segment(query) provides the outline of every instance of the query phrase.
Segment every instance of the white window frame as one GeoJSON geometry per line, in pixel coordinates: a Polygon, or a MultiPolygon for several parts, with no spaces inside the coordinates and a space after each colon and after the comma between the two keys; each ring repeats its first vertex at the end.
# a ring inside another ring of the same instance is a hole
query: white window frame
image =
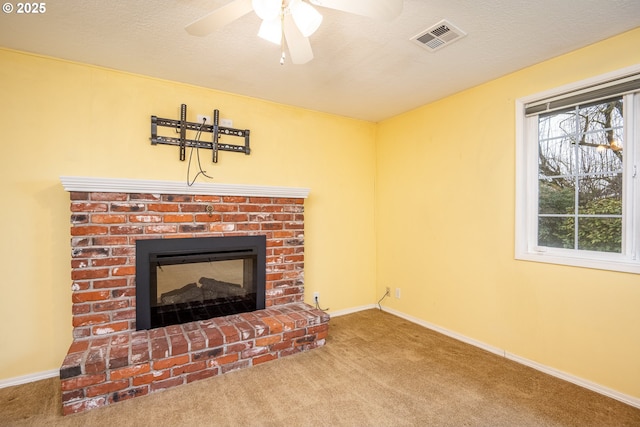
{"type": "Polygon", "coordinates": [[[625,133],[623,175],[623,198],[624,202],[622,248],[622,253],[611,253],[544,247],[537,247],[538,207],[538,166],[537,117],[525,117],[525,105],[625,77],[640,72],[640,64],[631,67],[522,98],[516,100],[516,187],[515,258],[521,260],[590,268],[640,274],[640,93],[625,95],[624,101],[625,133]]]}

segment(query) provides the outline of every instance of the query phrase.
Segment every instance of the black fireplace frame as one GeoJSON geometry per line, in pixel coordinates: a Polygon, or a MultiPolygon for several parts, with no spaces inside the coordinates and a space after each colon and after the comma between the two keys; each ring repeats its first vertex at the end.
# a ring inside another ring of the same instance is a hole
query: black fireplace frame
{"type": "Polygon", "coordinates": [[[160,256],[180,256],[190,260],[206,260],[213,257],[217,260],[232,259],[247,256],[255,256],[257,263],[255,271],[257,296],[255,310],[265,309],[266,281],[266,235],[254,235],[252,236],[234,236],[212,237],[149,239],[142,239],[136,240],[136,330],[152,329],[151,310],[151,291],[152,261],[160,256]]]}

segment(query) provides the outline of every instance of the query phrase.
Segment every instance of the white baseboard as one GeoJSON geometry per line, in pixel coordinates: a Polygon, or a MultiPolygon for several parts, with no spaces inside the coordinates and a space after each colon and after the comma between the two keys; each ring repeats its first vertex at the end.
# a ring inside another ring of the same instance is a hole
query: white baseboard
{"type": "Polygon", "coordinates": [[[617,400],[634,407],[640,408],[640,399],[617,391],[601,385],[567,373],[560,371],[556,369],[508,352],[506,350],[500,349],[441,327],[392,309],[383,306],[382,310],[419,325],[435,331],[447,336],[482,349],[555,377],[577,385],[595,392],[617,400]]]}
{"type": "Polygon", "coordinates": [[[19,385],[59,376],[59,372],[58,368],[53,370],[49,370],[17,377],[0,380],[0,389],[3,388],[19,385]]]}
{"type": "Polygon", "coordinates": [[[369,304],[371,305],[360,306],[342,310],[334,311],[328,311],[327,313],[332,317],[336,317],[354,313],[371,309],[378,308],[378,306],[374,304],[369,304]]]}

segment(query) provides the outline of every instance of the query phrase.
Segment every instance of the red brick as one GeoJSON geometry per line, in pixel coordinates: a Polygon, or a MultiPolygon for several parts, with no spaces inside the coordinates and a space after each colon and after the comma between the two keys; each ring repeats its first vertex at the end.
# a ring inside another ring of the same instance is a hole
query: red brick
{"type": "Polygon", "coordinates": [[[95,289],[110,288],[123,287],[127,286],[127,278],[118,278],[116,279],[94,280],[93,283],[93,288],[95,289]]]}
{"type": "Polygon", "coordinates": [[[124,380],[113,381],[103,384],[92,386],[86,388],[86,393],[87,397],[93,397],[110,393],[116,391],[122,390],[128,387],[129,383],[128,379],[122,379],[124,380]]]}
{"type": "Polygon", "coordinates": [[[124,367],[117,369],[112,370],[110,374],[111,380],[115,380],[127,378],[140,375],[146,373],[150,371],[150,365],[151,364],[147,363],[142,364],[124,367]]]}
{"type": "Polygon", "coordinates": [[[122,235],[139,234],[143,234],[143,227],[139,226],[134,226],[129,225],[125,226],[109,226],[109,234],[114,235],[122,235]]]}
{"type": "Polygon", "coordinates": [[[222,333],[224,337],[224,342],[227,343],[235,342],[240,340],[240,335],[238,331],[235,327],[228,325],[221,325],[219,329],[222,333]]]}
{"type": "Polygon", "coordinates": [[[164,371],[156,371],[134,377],[132,380],[133,385],[136,386],[147,384],[149,384],[155,381],[160,381],[166,379],[170,377],[170,370],[166,370],[164,371]]]}
{"type": "Polygon", "coordinates": [[[236,226],[234,225],[236,224],[227,224],[211,223],[209,226],[209,231],[213,233],[220,233],[231,232],[235,231],[236,226]]]}
{"type": "Polygon", "coordinates": [[[204,379],[215,376],[218,372],[217,369],[206,369],[208,370],[204,370],[188,374],[186,378],[188,384],[189,383],[199,380],[204,379]]]}
{"type": "Polygon", "coordinates": [[[195,222],[202,223],[220,222],[222,219],[222,215],[218,214],[196,214],[195,217],[195,222]]]}
{"type": "Polygon", "coordinates": [[[99,374],[97,375],[85,375],[68,379],[62,380],[61,383],[61,389],[64,391],[68,391],[86,387],[104,382],[106,379],[106,374],[99,374]]]}
{"type": "Polygon", "coordinates": [[[255,339],[255,344],[257,347],[268,346],[279,342],[282,341],[282,337],[279,335],[271,335],[271,336],[260,338],[255,339]]]}
{"type": "Polygon", "coordinates": [[[77,315],[86,314],[90,312],[91,310],[91,304],[86,303],[88,304],[73,304],[72,307],[72,313],[74,316],[77,315]]]}
{"type": "Polygon", "coordinates": [[[125,300],[109,300],[111,301],[100,302],[94,303],[91,305],[94,312],[112,311],[128,307],[128,302],[125,300]]]}
{"type": "Polygon", "coordinates": [[[128,310],[122,310],[116,311],[112,313],[112,317],[114,321],[121,320],[132,320],[136,318],[136,310],[134,309],[130,309],[128,310]]]}
{"type": "Polygon", "coordinates": [[[273,232],[273,238],[276,239],[285,239],[293,237],[295,237],[295,233],[294,231],[286,230],[278,230],[273,232]]]}
{"type": "Polygon", "coordinates": [[[112,274],[113,276],[117,276],[134,275],[136,270],[135,271],[135,266],[125,266],[121,267],[117,267],[113,269],[112,274]]]}
{"type": "Polygon", "coordinates": [[[152,201],[156,201],[160,200],[160,196],[155,194],[145,193],[132,193],[130,194],[129,195],[129,199],[133,201],[136,200],[152,201]]]}
{"type": "Polygon", "coordinates": [[[71,202],[71,212],[104,212],[108,211],[108,205],[105,203],[83,202],[71,202]]]}
{"type": "Polygon", "coordinates": [[[154,225],[150,226],[146,226],[144,230],[145,230],[145,233],[150,234],[159,234],[172,233],[176,233],[178,229],[177,226],[173,225],[154,225]]]}
{"type": "Polygon", "coordinates": [[[107,322],[110,320],[109,314],[104,313],[102,314],[96,314],[77,316],[73,316],[72,323],[74,327],[91,325],[100,324],[107,322]]]}
{"type": "Polygon", "coordinates": [[[71,228],[71,235],[74,236],[97,235],[105,235],[109,233],[109,228],[106,226],[75,226],[71,228]]]}
{"type": "Polygon", "coordinates": [[[166,202],[172,202],[176,203],[183,202],[192,202],[193,200],[193,196],[191,195],[179,195],[171,194],[169,195],[164,195],[162,196],[162,200],[166,202]]]}
{"type": "Polygon", "coordinates": [[[270,350],[274,352],[276,352],[292,348],[293,346],[293,342],[291,341],[281,341],[281,342],[273,344],[270,346],[270,350]]]}
{"type": "MultiPolygon", "coordinates": [[[[200,350],[206,347],[206,339],[200,330],[196,330],[192,331],[187,331],[186,333],[189,344],[189,351],[193,351],[200,350]]],[[[219,345],[222,343],[218,344],[219,345]]]]}
{"type": "Polygon", "coordinates": [[[101,192],[94,192],[90,194],[90,200],[107,201],[125,201],[128,197],[126,193],[121,193],[101,192]]]}
{"type": "Polygon", "coordinates": [[[223,214],[222,221],[230,223],[247,222],[249,221],[249,218],[247,214],[223,214]]]}
{"type": "Polygon", "coordinates": [[[125,203],[115,202],[110,204],[110,210],[113,212],[137,212],[144,211],[146,205],[143,203],[125,203]]]}
{"type": "Polygon", "coordinates": [[[194,217],[193,214],[166,214],[163,218],[163,222],[168,223],[176,223],[193,222],[194,217]]]}
{"type": "Polygon", "coordinates": [[[147,206],[148,211],[153,212],[178,212],[179,210],[179,205],[174,203],[149,203],[147,206]]]}
{"type": "Polygon", "coordinates": [[[87,192],[77,192],[74,191],[70,192],[70,199],[73,200],[89,200],[89,193],[87,192]]]}
{"type": "Polygon", "coordinates": [[[273,202],[273,199],[268,197],[250,197],[248,201],[249,203],[256,204],[269,204],[273,202]]]}
{"type": "Polygon", "coordinates": [[[216,348],[210,348],[197,352],[192,353],[192,361],[196,361],[210,359],[220,356],[223,352],[223,347],[218,347],[216,348]]]}
{"type": "Polygon", "coordinates": [[[129,350],[128,346],[111,346],[108,357],[108,363],[109,369],[115,369],[125,367],[129,365],[129,350]]]}
{"type": "Polygon", "coordinates": [[[194,201],[199,202],[207,202],[218,203],[223,199],[219,196],[213,195],[194,195],[194,201]]]}
{"type": "Polygon", "coordinates": [[[198,362],[178,366],[172,369],[172,375],[177,376],[181,375],[185,373],[191,373],[206,369],[206,364],[203,360],[198,362]]]}
{"type": "Polygon", "coordinates": [[[162,222],[162,215],[129,215],[129,222],[141,222],[145,223],[158,222],[162,222]]]}
{"type": "Polygon", "coordinates": [[[252,363],[254,366],[263,363],[273,360],[278,359],[278,355],[271,353],[267,354],[266,354],[253,358],[252,363]]]}
{"type": "Polygon", "coordinates": [[[109,246],[126,245],[128,242],[128,238],[125,236],[101,236],[97,237],[94,237],[92,241],[94,245],[99,246],[109,246]]]}
{"type": "Polygon", "coordinates": [[[151,358],[155,360],[156,359],[163,359],[169,356],[169,345],[166,338],[157,338],[151,340],[151,358]]]}
{"type": "Polygon", "coordinates": [[[237,230],[240,231],[255,231],[260,230],[260,224],[254,223],[241,223],[236,225],[237,230]]]}
{"type": "Polygon", "coordinates": [[[124,331],[129,329],[129,323],[125,321],[123,322],[114,322],[102,325],[92,327],[92,333],[95,335],[101,335],[110,334],[116,332],[124,331]]]}
{"type": "Polygon", "coordinates": [[[89,342],[87,341],[74,341],[70,346],[68,352],[69,353],[83,352],[84,351],[89,348],[89,342]]]}
{"type": "Polygon", "coordinates": [[[83,280],[104,278],[109,276],[109,268],[97,268],[95,269],[88,269],[74,270],[71,272],[71,276],[72,280],[83,280]]]}
{"type": "Polygon", "coordinates": [[[91,222],[95,224],[111,224],[124,223],[128,221],[125,215],[105,214],[91,214],[91,222]]]}
{"type": "Polygon", "coordinates": [[[155,360],[153,363],[153,370],[159,370],[166,369],[171,367],[179,365],[183,365],[189,362],[189,355],[186,354],[178,356],[164,359],[155,360]]]}
{"type": "Polygon", "coordinates": [[[202,331],[203,331],[206,336],[206,346],[210,348],[219,346],[224,343],[224,337],[220,330],[212,326],[213,327],[203,327],[202,331]]]}
{"type": "Polygon", "coordinates": [[[295,262],[303,262],[304,260],[304,255],[302,254],[298,254],[300,255],[286,255],[285,257],[285,261],[286,263],[295,262]]]}
{"type": "Polygon", "coordinates": [[[109,403],[113,403],[148,394],[149,390],[147,386],[141,386],[143,387],[138,387],[125,390],[113,393],[109,397],[109,403]]]}
{"type": "Polygon", "coordinates": [[[239,355],[236,353],[212,359],[209,363],[210,366],[221,366],[231,364],[237,362],[239,359],[239,355]]]}
{"type": "Polygon", "coordinates": [[[67,404],[71,402],[81,400],[79,399],[84,399],[85,397],[84,389],[79,389],[75,390],[62,392],[61,396],[61,400],[63,404],[67,404]]]}
{"type": "Polygon", "coordinates": [[[92,266],[97,267],[106,266],[123,265],[127,263],[128,257],[109,257],[107,258],[95,258],[91,260],[92,266]]]}

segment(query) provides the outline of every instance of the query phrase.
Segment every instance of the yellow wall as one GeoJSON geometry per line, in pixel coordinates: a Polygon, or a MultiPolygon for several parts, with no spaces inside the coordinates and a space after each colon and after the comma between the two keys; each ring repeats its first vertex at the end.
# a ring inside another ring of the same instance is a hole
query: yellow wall
{"type": "Polygon", "coordinates": [[[311,192],[305,203],[306,295],[319,290],[322,304],[338,310],[371,303],[375,296],[374,188],[375,170],[375,124],[328,115],[187,85],[0,49],[0,123],[3,153],[0,157],[1,198],[0,291],[0,380],[59,368],[71,341],[70,219],[69,196],[59,182],[60,175],[171,180],[184,181],[187,164],[179,161],[177,147],[150,145],[150,115],[178,119],[180,103],[188,104],[189,120],[196,121],[196,114],[210,114],[216,107],[224,118],[232,118],[235,127],[251,129],[251,156],[221,151],[218,165],[210,163],[210,151],[203,152],[204,168],[219,183],[309,187],[311,192]]]}
{"type": "Polygon", "coordinates": [[[217,182],[308,187],[312,190],[306,204],[306,296],[320,290],[322,305],[338,311],[375,303],[387,286],[401,288],[401,299],[387,298],[384,303],[392,309],[534,361],[636,397],[640,397],[640,281],[636,275],[514,261],[515,148],[514,99],[640,62],[639,29],[529,68],[425,106],[376,125],[181,84],[0,49],[0,92],[2,143],[0,174],[3,184],[0,260],[4,280],[0,284],[1,380],[58,368],[71,340],[69,198],[60,185],[59,175],[183,180],[187,165],[178,161],[176,147],[149,145],[149,116],[177,117],[179,103],[187,103],[192,116],[217,108],[238,127],[252,129],[252,156],[222,152],[217,166],[206,161],[205,168],[217,182]]]}
{"type": "Polygon", "coordinates": [[[382,122],[378,125],[376,197],[377,255],[377,295],[383,295],[386,286],[401,288],[401,299],[388,298],[384,301],[392,309],[533,361],[635,397],[640,397],[640,281],[637,275],[519,261],[514,259],[515,153],[515,99],[640,63],[640,28],[622,35],[492,81],[382,122]]]}

